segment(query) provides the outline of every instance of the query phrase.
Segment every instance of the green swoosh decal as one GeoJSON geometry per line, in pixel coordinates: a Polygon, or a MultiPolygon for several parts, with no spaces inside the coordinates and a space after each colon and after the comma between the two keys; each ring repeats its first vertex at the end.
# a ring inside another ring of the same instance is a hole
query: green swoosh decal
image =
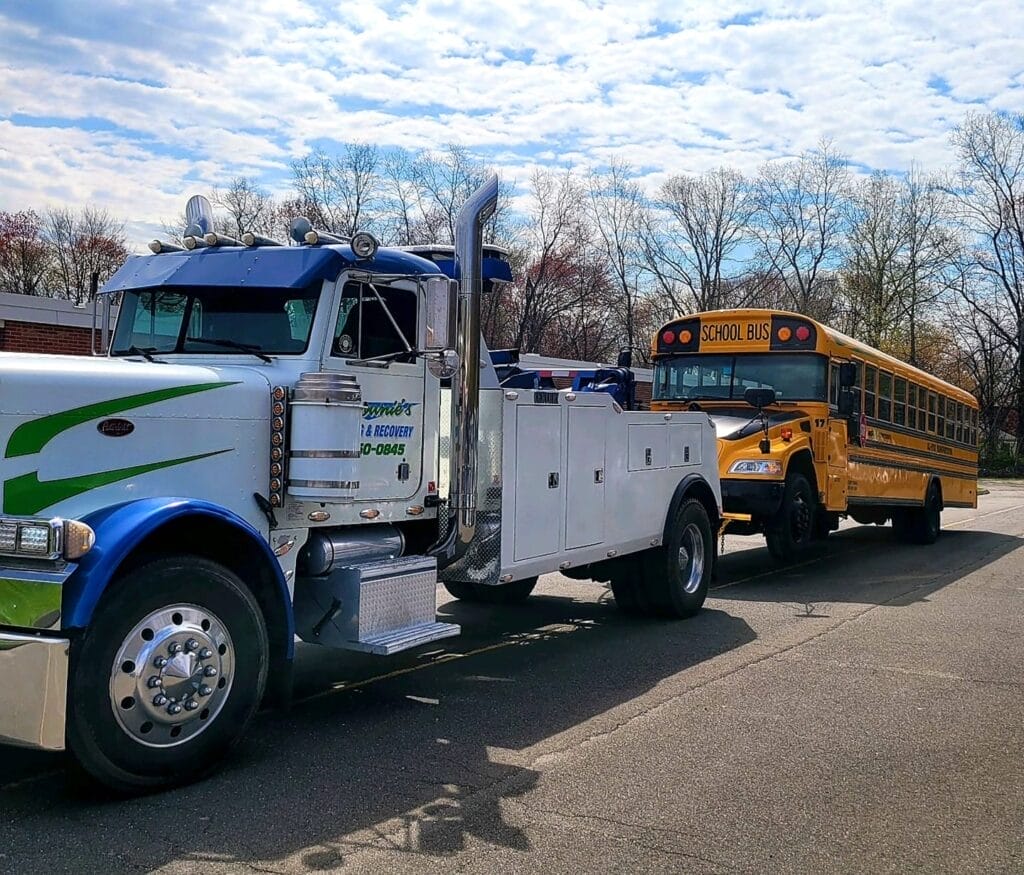
{"type": "Polygon", "coordinates": [[[56,413],[26,422],[16,428],[9,439],[5,453],[6,459],[37,453],[58,434],[84,422],[167,400],[236,384],[235,382],[215,382],[174,387],[121,397],[56,413]]]}
{"type": "Polygon", "coordinates": [[[231,448],[191,456],[91,474],[50,481],[40,481],[37,471],[6,480],[4,486],[3,512],[8,514],[30,516],[51,505],[91,490],[139,475],[230,452],[231,448]]]}

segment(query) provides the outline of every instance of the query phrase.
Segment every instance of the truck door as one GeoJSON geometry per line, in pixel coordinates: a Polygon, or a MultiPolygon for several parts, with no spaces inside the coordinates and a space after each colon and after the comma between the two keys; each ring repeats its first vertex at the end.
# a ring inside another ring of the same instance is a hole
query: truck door
{"type": "Polygon", "coordinates": [[[421,486],[423,465],[424,382],[425,376],[423,359],[404,354],[406,343],[414,346],[417,336],[417,294],[410,289],[375,284],[372,291],[367,283],[351,282],[344,283],[326,367],[346,370],[358,379],[365,408],[361,425],[358,500],[363,497],[377,501],[408,499],[417,494],[421,486]],[[359,362],[376,356],[391,356],[388,362],[359,362]]]}

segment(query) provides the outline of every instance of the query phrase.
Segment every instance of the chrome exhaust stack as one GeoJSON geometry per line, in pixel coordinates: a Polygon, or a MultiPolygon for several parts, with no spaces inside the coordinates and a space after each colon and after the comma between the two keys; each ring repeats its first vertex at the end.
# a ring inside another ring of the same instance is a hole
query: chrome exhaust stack
{"type": "Polygon", "coordinates": [[[456,222],[455,251],[459,272],[457,353],[459,365],[453,388],[451,478],[449,493],[450,530],[447,539],[432,549],[442,567],[465,554],[476,533],[477,497],[477,467],[479,427],[480,345],[483,244],[483,226],[496,210],[498,192],[498,176],[492,175],[469,198],[459,211],[456,222]]]}

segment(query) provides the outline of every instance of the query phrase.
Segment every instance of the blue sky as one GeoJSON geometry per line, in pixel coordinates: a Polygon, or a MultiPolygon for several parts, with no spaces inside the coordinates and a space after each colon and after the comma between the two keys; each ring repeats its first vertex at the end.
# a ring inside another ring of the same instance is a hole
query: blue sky
{"type": "Polygon", "coordinates": [[[402,2],[273,0],[237,0],[231,3],[7,0],[0,9],[0,210],[95,203],[128,220],[131,243],[136,249],[168,219],[180,213],[186,197],[245,174],[275,193],[287,190],[290,161],[320,143],[359,141],[416,149],[458,142],[491,161],[509,179],[524,181],[535,166],[598,165],[613,157],[631,162],[650,188],[668,175],[730,165],[751,173],[764,161],[796,155],[828,137],[861,168],[904,170],[913,162],[935,171],[951,163],[948,134],[968,110],[1024,112],[1024,4],[1017,0],[966,2],[688,2],[681,0],[498,2],[491,0],[406,0],[402,2]]]}

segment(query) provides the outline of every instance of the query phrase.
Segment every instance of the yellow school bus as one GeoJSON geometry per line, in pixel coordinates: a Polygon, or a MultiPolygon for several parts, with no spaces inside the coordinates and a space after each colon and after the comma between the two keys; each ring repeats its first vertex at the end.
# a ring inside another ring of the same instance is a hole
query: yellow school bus
{"type": "Polygon", "coordinates": [[[783,311],[746,309],[699,313],[675,319],[661,328],[651,343],[654,368],[652,410],[705,410],[716,424],[723,504],[729,532],[765,535],[770,552],[776,559],[791,560],[815,538],[826,537],[846,514],[862,524],[891,522],[898,539],[927,544],[938,538],[943,507],[977,507],[978,405],[973,395],[808,318],[783,311]]]}

